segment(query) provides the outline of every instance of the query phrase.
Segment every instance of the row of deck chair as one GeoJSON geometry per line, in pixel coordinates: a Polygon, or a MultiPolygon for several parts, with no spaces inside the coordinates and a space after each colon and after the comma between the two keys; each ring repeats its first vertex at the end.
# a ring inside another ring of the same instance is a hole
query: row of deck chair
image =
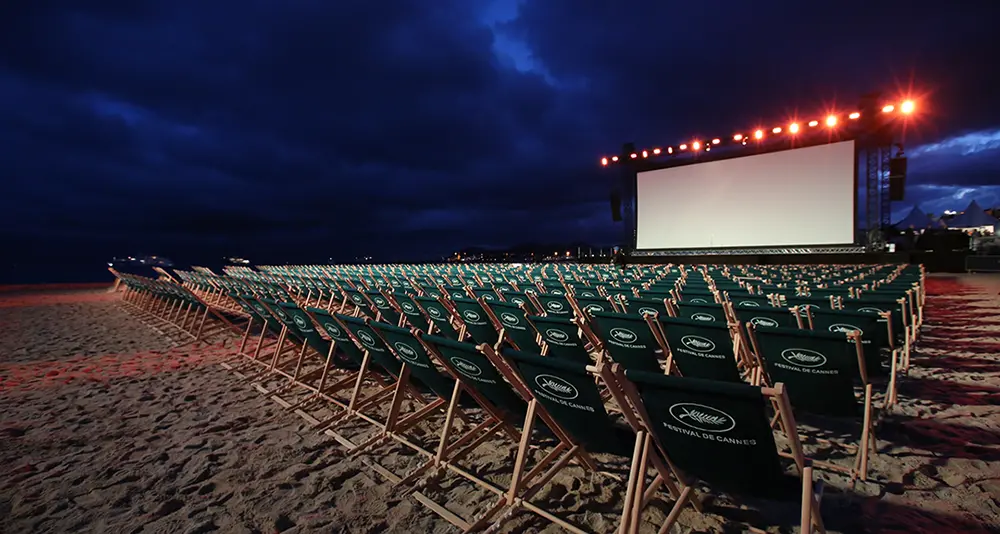
{"type": "MultiPolygon", "coordinates": [[[[665,487],[674,507],[665,528],[674,522],[683,506],[701,507],[693,486],[695,479],[718,484],[718,488],[747,495],[770,497],[805,505],[806,533],[823,527],[810,465],[794,437],[785,437],[791,448],[779,449],[772,434],[768,403],[775,402],[781,407],[782,428],[796,429],[783,384],[768,388],[673,377],[627,370],[616,364],[587,365],[511,349],[497,350],[490,345],[469,343],[311,307],[302,311],[311,323],[291,320],[282,327],[286,334],[294,326],[303,337],[314,332],[329,343],[324,371],[317,379],[312,399],[334,400],[341,409],[316,427],[334,432],[350,420],[369,422],[375,431],[361,444],[339,439],[354,454],[375,454],[387,439],[411,448],[424,458],[410,471],[399,475],[380,470],[391,482],[406,487],[427,473],[444,471],[447,475],[459,477],[495,495],[495,501],[473,518],[461,518],[421,494],[420,500],[465,531],[478,530],[518,510],[528,510],[574,533],[584,530],[548,511],[536,496],[549,481],[573,463],[587,471],[598,472],[602,467],[594,455],[612,455],[626,460],[630,468],[621,486],[626,494],[619,531],[637,532],[643,512],[665,487]],[[477,447],[492,437],[506,438],[516,458],[506,483],[486,479],[461,463],[477,447]],[[443,412],[445,420],[429,444],[420,443],[409,431],[436,412],[443,412]],[[617,424],[608,411],[602,391],[609,391],[626,425],[617,424]],[[329,366],[338,352],[355,365],[329,366]],[[382,386],[365,393],[362,384],[367,376],[382,386]],[[417,407],[408,414],[401,411],[404,399],[415,399],[417,407]],[[704,455],[705,440],[720,448],[717,455],[704,455]],[[785,456],[797,472],[797,477],[785,478],[785,456]],[[463,433],[455,435],[457,420],[468,421],[463,433]],[[749,473],[746,459],[755,466],[749,473]],[[670,422],[660,419],[670,413],[670,422]]],[[[289,306],[283,306],[286,316],[301,317],[289,306]]],[[[278,309],[265,305],[279,319],[278,309]]],[[[303,358],[293,356],[297,367],[303,358]]]]}
{"type": "MultiPolygon", "coordinates": [[[[784,383],[772,381],[772,387],[759,380],[759,376],[751,379],[747,385],[747,376],[741,373],[736,381],[731,374],[729,379],[706,382],[684,375],[683,377],[664,376],[664,369],[670,371],[671,362],[643,369],[638,364],[626,365],[629,361],[624,350],[606,359],[578,357],[582,354],[565,341],[580,337],[586,325],[585,318],[596,319],[596,324],[601,324],[600,310],[581,310],[579,305],[570,305],[574,312],[581,312],[575,319],[576,330],[544,328],[553,324],[562,327],[565,323],[559,320],[558,314],[547,315],[543,310],[539,316],[523,315],[535,331],[530,343],[527,335],[519,336],[528,350],[518,350],[517,337],[503,331],[510,326],[510,318],[505,311],[494,312],[501,304],[513,304],[502,300],[490,303],[482,294],[479,299],[465,299],[457,296],[451,299],[431,298],[421,303],[419,295],[410,300],[397,301],[395,307],[383,305],[381,308],[375,300],[380,294],[386,302],[392,301],[392,294],[380,290],[353,304],[342,300],[337,306],[300,308],[294,300],[320,303],[307,292],[304,300],[300,291],[293,287],[256,282],[261,284],[253,290],[270,287],[264,291],[269,297],[257,299],[252,292],[241,296],[235,292],[228,294],[231,309],[242,307],[245,313],[258,314],[257,320],[277,338],[269,356],[261,357],[263,334],[252,352],[252,365],[262,367],[261,373],[281,373],[292,384],[308,384],[312,392],[308,400],[295,406],[297,409],[319,400],[332,401],[334,391],[351,392],[336,403],[343,410],[340,415],[318,423],[327,432],[349,418],[366,420],[378,430],[362,444],[351,443],[352,450],[365,451],[391,437],[394,441],[408,441],[404,431],[447,407],[446,417],[453,421],[460,411],[456,395],[460,382],[463,388],[459,396],[467,395],[464,392],[487,388],[488,384],[498,388],[479,392],[476,411],[489,415],[457,441],[470,448],[500,431],[513,440],[521,424],[519,451],[523,440],[528,439],[529,444],[532,436],[530,421],[541,420],[541,427],[552,430],[553,426],[563,429],[555,431],[555,439],[564,446],[559,452],[552,452],[552,460],[526,472],[523,465],[518,472],[515,464],[515,474],[520,472],[526,479],[520,482],[517,475],[509,487],[502,488],[475,477],[447,460],[448,452],[456,452],[456,461],[465,455],[458,455],[457,445],[448,445],[447,439],[438,443],[437,447],[420,447],[428,460],[421,468],[403,477],[397,477],[400,484],[413,483],[414,477],[431,470],[432,467],[445,469],[467,478],[484,488],[488,488],[500,497],[491,513],[487,513],[480,520],[464,521],[437,505],[425,501],[442,515],[465,529],[483,526],[503,509],[526,508],[560,524],[565,523],[531,502],[536,492],[530,491],[532,479],[542,483],[549,478],[538,479],[541,467],[561,465],[560,469],[571,461],[587,466],[579,451],[601,450],[609,447],[587,442],[601,439],[579,435],[585,433],[585,428],[604,428],[599,426],[576,427],[568,415],[560,422],[554,420],[552,412],[557,406],[545,407],[546,402],[567,408],[555,391],[570,391],[565,384],[545,378],[538,382],[538,374],[526,378],[523,364],[516,363],[526,359],[536,365],[583,368],[583,375],[589,375],[587,386],[597,392],[606,419],[611,411],[626,418],[629,413],[634,421],[628,421],[632,429],[646,434],[636,434],[636,440],[632,442],[634,454],[621,454],[633,460],[633,469],[626,485],[631,499],[623,511],[622,527],[625,531],[636,528],[642,511],[660,486],[674,486],[671,492],[681,507],[691,496],[690,486],[683,486],[685,469],[666,469],[656,463],[671,465],[672,458],[665,449],[672,446],[658,435],[650,418],[639,409],[634,412],[622,406],[636,406],[635,398],[641,398],[642,384],[664,382],[683,389],[682,385],[700,384],[706,388],[752,387],[758,398],[768,398],[774,415],[765,418],[768,431],[777,423],[783,432],[797,434],[792,416],[790,396],[784,383]],[[496,343],[475,343],[475,323],[482,323],[482,318],[468,315],[481,313],[493,322],[496,343]],[[398,413],[404,397],[422,401],[424,407],[407,418],[398,413]],[[359,385],[369,378],[383,385],[370,396],[362,398],[359,385]],[[378,419],[367,413],[391,397],[389,417],[378,419]],[[436,381],[427,377],[444,373],[455,385],[451,392],[439,380],[435,387],[429,384],[436,381]],[[427,334],[413,326],[414,317],[420,317],[425,328],[447,336],[427,334]],[[419,375],[418,367],[423,371],[424,376],[417,378],[424,390],[406,385],[412,376],[419,375]],[[309,373],[302,369],[305,361],[323,361],[324,363],[309,373]],[[645,480],[646,466],[650,466],[656,474],[648,485],[638,479],[645,480]],[[299,343],[298,351],[285,352],[283,345],[299,343]],[[348,370],[345,375],[331,378],[332,369],[348,370]],[[419,313],[407,315],[405,303],[411,302],[411,310],[419,313]],[[303,325],[312,330],[313,336],[302,330],[303,325]],[[552,338],[549,330],[563,333],[552,338]],[[354,346],[353,358],[345,354],[354,346]],[[429,310],[438,309],[437,320],[429,310]],[[349,314],[330,312],[329,307],[349,314]],[[482,375],[492,366],[493,374],[482,375]],[[574,446],[580,449],[569,455],[574,446]],[[395,316],[384,311],[395,310],[395,316]],[[448,353],[458,359],[448,359],[448,353]],[[486,429],[492,429],[490,434],[485,434],[486,429]],[[390,342],[393,336],[402,336],[390,342]],[[381,351],[375,349],[381,342],[381,351]],[[539,384],[548,384],[548,390],[539,384]],[[528,408],[535,406],[533,414],[528,408]],[[396,358],[386,359],[386,354],[396,358]],[[426,398],[436,396],[436,401],[426,398]],[[467,306],[460,310],[460,303],[467,306]],[[424,366],[417,366],[418,359],[424,366]],[[478,382],[472,374],[481,378],[478,382]],[[327,350],[324,360],[323,349],[327,350]],[[427,359],[419,358],[422,353],[427,359]],[[576,435],[571,430],[577,428],[576,435]]],[[[682,327],[703,333],[711,329],[721,335],[715,346],[726,347],[725,336],[730,334],[729,325],[709,325],[706,320],[675,318],[668,314],[643,317],[641,313],[627,319],[646,326],[657,325],[660,333],[649,327],[654,344],[666,359],[677,359],[678,367],[683,368],[684,351],[671,347],[689,346],[684,344],[684,335],[678,333],[682,327]]],[[[750,324],[753,345],[766,345],[770,335],[794,337],[795,332],[782,332],[778,330],[791,330],[750,324]]],[[[782,452],[790,456],[805,473],[806,464],[812,464],[799,449],[797,454],[793,445],[789,451],[782,452]]],[[[612,332],[615,326],[604,330],[604,339],[595,334],[601,344],[613,346],[603,339],[617,340],[619,345],[627,346],[620,330],[618,337],[612,332]]],[[[704,412],[678,411],[680,419],[697,418],[704,421],[720,420],[704,412]]],[[[816,355],[802,352],[791,355],[792,360],[814,364],[808,360],[816,355]]],[[[522,311],[529,305],[538,307],[538,300],[527,294],[528,299],[515,306],[522,311]]],[[[582,353],[592,356],[598,343],[586,342],[589,348],[582,353]]],[[[248,335],[244,337],[239,352],[245,353],[248,335]]],[[[796,313],[797,326],[802,326],[803,315],[796,313]]],[[[805,321],[817,321],[817,316],[805,314],[805,321]]],[[[731,354],[737,360],[738,351],[730,344],[731,354]]],[[[623,451],[622,444],[627,441],[617,440],[616,449],[623,451]]],[[[688,475],[698,473],[698,468],[688,467],[688,475]]],[[[611,320],[624,318],[608,312],[611,320]]],[[[856,373],[865,367],[855,362],[856,373]]],[[[718,481],[718,487],[725,488],[729,483],[718,481]]],[[[549,368],[550,377],[561,377],[549,368]]],[[[673,455],[684,457],[682,451],[675,450],[673,455]]],[[[673,429],[692,429],[681,424],[673,429]]],[[[851,358],[840,358],[836,366],[851,358]]],[[[446,425],[443,433],[447,435],[451,426],[446,425]]],[[[215,299],[221,306],[226,299],[215,299]]],[[[854,347],[855,356],[859,351],[857,344],[854,347]]],[[[572,385],[579,392],[582,386],[572,385]]],[[[811,310],[808,306],[798,312],[811,310]]],[[[689,370],[696,364],[688,363],[689,370]]],[[[575,527],[564,525],[572,531],[575,527]]],[[[812,510],[805,517],[812,517],[812,510]]],[[[867,400],[870,401],[870,387],[867,400]]],[[[704,348],[704,344],[694,346],[704,348]]]]}

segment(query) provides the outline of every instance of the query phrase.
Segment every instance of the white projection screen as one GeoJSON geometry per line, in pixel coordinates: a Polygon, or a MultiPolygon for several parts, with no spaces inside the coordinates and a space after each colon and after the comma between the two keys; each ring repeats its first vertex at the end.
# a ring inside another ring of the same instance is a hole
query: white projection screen
{"type": "Polygon", "coordinates": [[[842,245],[854,243],[855,232],[856,164],[854,140],[829,144],[641,172],[637,174],[636,225],[636,249],[645,250],[774,247],[816,245],[842,245]]]}

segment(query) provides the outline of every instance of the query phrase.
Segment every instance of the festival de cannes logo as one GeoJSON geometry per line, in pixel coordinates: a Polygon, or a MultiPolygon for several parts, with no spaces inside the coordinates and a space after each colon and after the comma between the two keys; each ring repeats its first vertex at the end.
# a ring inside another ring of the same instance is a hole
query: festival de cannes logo
{"type": "Polygon", "coordinates": [[[564,400],[571,400],[578,397],[578,391],[573,385],[561,378],[552,375],[544,374],[539,374],[534,379],[536,384],[545,391],[550,394],[564,400]]]}
{"type": "Polygon", "coordinates": [[[335,325],[331,323],[324,323],[324,328],[331,337],[338,338],[342,336],[342,333],[339,328],[335,325]]]}
{"type": "Polygon", "coordinates": [[[548,339],[555,342],[565,342],[569,340],[569,336],[561,330],[555,329],[547,329],[545,333],[548,339]]]}
{"type": "Polygon", "coordinates": [[[297,315],[293,317],[294,322],[297,327],[304,330],[307,329],[308,325],[307,321],[302,317],[297,315]]]}
{"type": "Polygon", "coordinates": [[[552,296],[553,295],[555,295],[559,296],[564,295],[564,291],[557,289],[555,289],[551,291],[552,296]]]}
{"type": "Polygon", "coordinates": [[[401,342],[396,342],[393,346],[400,357],[406,361],[413,362],[418,360],[418,353],[412,347],[405,343],[401,342]]]}
{"type": "Polygon", "coordinates": [[[649,307],[642,307],[638,309],[639,314],[643,316],[650,315],[654,315],[654,316],[658,314],[658,311],[656,309],[649,307]]]}
{"type": "Polygon", "coordinates": [[[811,304],[803,304],[799,306],[799,309],[804,312],[808,310],[814,310],[818,309],[818,306],[811,304]]]}
{"type": "Polygon", "coordinates": [[[758,302],[750,300],[745,300],[747,301],[742,301],[738,303],[740,306],[751,307],[758,307],[760,306],[758,302]]]}
{"type": "Polygon", "coordinates": [[[524,299],[520,297],[512,297],[511,302],[515,303],[514,304],[519,306],[525,303],[524,299]]]}
{"type": "Polygon", "coordinates": [[[557,312],[563,310],[564,307],[563,304],[557,301],[551,301],[547,302],[546,307],[551,310],[557,312]]]}
{"type": "Polygon", "coordinates": [[[827,361],[826,357],[822,354],[814,350],[798,348],[790,348],[782,351],[781,356],[789,363],[796,366],[807,368],[815,368],[823,366],[827,361]]]}
{"type": "Polygon", "coordinates": [[[636,333],[627,329],[618,327],[620,328],[614,328],[610,330],[610,336],[614,339],[625,344],[631,344],[637,341],[638,337],[636,333]]]}
{"type": "Polygon", "coordinates": [[[450,360],[458,371],[467,376],[472,377],[477,377],[482,374],[482,370],[474,363],[459,357],[452,357],[450,360]]]}
{"type": "Polygon", "coordinates": [[[382,298],[380,297],[376,297],[374,301],[377,306],[384,306],[386,305],[386,301],[382,298]]]}
{"type": "Polygon", "coordinates": [[[779,325],[778,321],[770,318],[764,317],[755,317],[751,319],[750,323],[756,326],[767,327],[778,327],[779,325]]]}
{"type": "Polygon", "coordinates": [[[701,353],[705,353],[713,351],[716,347],[715,343],[708,339],[701,336],[691,335],[681,337],[682,344],[693,351],[701,353]]]}
{"type": "Polygon", "coordinates": [[[441,312],[436,308],[430,307],[432,308],[428,308],[428,312],[431,316],[435,317],[439,317],[441,316],[441,312]]]}
{"type": "Polygon", "coordinates": [[[287,321],[288,317],[286,313],[281,310],[280,308],[276,308],[275,311],[279,318],[283,321],[287,321]]]}
{"type": "Polygon", "coordinates": [[[261,314],[266,314],[266,310],[265,309],[262,305],[258,304],[257,304],[253,307],[261,314]]]}
{"type": "Polygon", "coordinates": [[[581,291],[580,296],[586,298],[596,298],[597,296],[595,293],[591,292],[587,291],[589,292],[582,292],[581,291]]]}
{"type": "Polygon", "coordinates": [[[401,304],[402,309],[406,312],[413,312],[415,309],[414,305],[408,302],[405,302],[401,304]]]}
{"type": "Polygon", "coordinates": [[[595,312],[593,311],[601,312],[605,311],[604,307],[598,304],[587,304],[589,305],[585,306],[584,310],[588,312],[595,312]]]}
{"type": "Polygon", "coordinates": [[[863,330],[855,326],[841,323],[829,325],[828,331],[836,333],[844,333],[857,332],[863,336],[863,330]]]}
{"type": "Polygon", "coordinates": [[[352,299],[354,302],[359,304],[362,303],[363,299],[360,295],[359,295],[356,294],[352,296],[352,299]]]}
{"type": "Polygon", "coordinates": [[[715,321],[715,317],[713,315],[705,313],[699,313],[692,314],[691,319],[698,321],[712,322],[715,321]]]}
{"type": "Polygon", "coordinates": [[[512,325],[516,325],[520,322],[516,315],[509,312],[504,312],[500,314],[501,321],[505,324],[512,325]]]}
{"type": "Polygon", "coordinates": [[[700,298],[694,298],[689,301],[689,302],[693,304],[707,304],[707,300],[700,298]]]}
{"type": "Polygon", "coordinates": [[[678,403],[669,408],[670,415],[677,421],[683,425],[696,430],[714,433],[721,433],[731,431],[735,426],[735,420],[727,413],[712,407],[695,403],[678,403]]]}
{"type": "Polygon", "coordinates": [[[369,347],[375,347],[375,340],[373,336],[368,332],[364,330],[360,330],[358,333],[358,337],[363,344],[369,347]]]}
{"type": "Polygon", "coordinates": [[[858,309],[859,312],[872,313],[879,314],[884,313],[884,310],[882,310],[878,308],[872,307],[862,307],[858,309]]]}
{"type": "Polygon", "coordinates": [[[482,298],[487,301],[491,301],[495,300],[494,296],[491,294],[487,293],[482,295],[482,298]]]}
{"type": "Polygon", "coordinates": [[[476,312],[472,310],[464,310],[463,315],[467,320],[472,322],[476,322],[480,321],[480,315],[476,312]]]}
{"type": "Polygon", "coordinates": [[[452,296],[454,298],[465,298],[465,297],[464,293],[459,292],[455,292],[452,296]]]}

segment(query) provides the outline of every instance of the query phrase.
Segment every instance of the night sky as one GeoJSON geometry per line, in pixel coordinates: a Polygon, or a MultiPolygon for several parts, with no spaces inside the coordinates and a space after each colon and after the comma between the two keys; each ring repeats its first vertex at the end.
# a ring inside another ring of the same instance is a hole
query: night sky
{"type": "Polygon", "coordinates": [[[433,258],[466,246],[506,246],[529,242],[614,243],[619,235],[608,210],[608,174],[597,161],[630,139],[641,146],[666,145],[782,123],[791,117],[853,107],[862,93],[882,89],[888,97],[915,96],[921,109],[905,139],[910,160],[908,200],[896,208],[902,215],[917,201],[929,212],[963,208],[973,197],[986,207],[1000,204],[1000,107],[994,27],[1000,13],[997,0],[949,2],[856,1],[826,2],[611,2],[591,0],[419,0],[397,1],[34,0],[4,2],[0,14],[0,244],[20,266],[51,262],[58,255],[99,262],[117,254],[164,254],[185,261],[239,254],[261,262],[343,260],[366,254],[383,260],[433,258]]]}

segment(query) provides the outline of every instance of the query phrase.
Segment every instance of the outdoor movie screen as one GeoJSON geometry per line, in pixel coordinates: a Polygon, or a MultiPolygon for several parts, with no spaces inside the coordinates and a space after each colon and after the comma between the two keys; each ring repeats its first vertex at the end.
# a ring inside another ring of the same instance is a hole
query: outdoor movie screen
{"type": "Polygon", "coordinates": [[[642,172],[637,174],[637,250],[773,247],[814,245],[844,245],[854,242],[855,214],[855,169],[856,161],[854,140],[829,144],[642,172]]]}

